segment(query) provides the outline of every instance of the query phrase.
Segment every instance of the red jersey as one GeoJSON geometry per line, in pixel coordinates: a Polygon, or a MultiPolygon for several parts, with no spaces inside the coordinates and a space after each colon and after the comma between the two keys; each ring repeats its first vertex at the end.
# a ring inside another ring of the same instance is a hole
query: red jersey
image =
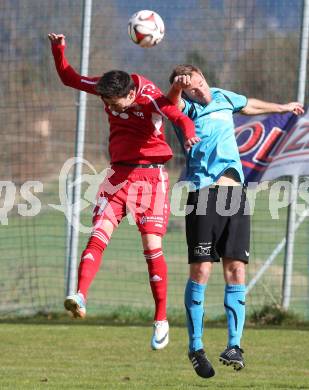
{"type": "MultiPolygon", "coordinates": [[[[137,74],[131,75],[136,88],[136,98],[133,104],[122,113],[111,111],[107,105],[105,105],[105,110],[108,116],[110,126],[109,151],[111,158],[111,163],[123,162],[136,164],[165,162],[171,158],[173,154],[171,149],[165,140],[164,131],[163,118],[167,118],[183,131],[184,138],[187,139],[195,136],[195,130],[193,122],[173,105],[153,83],[142,76],[137,74]]],[[[100,96],[100,95],[95,89],[96,84],[101,77],[87,77],[79,75],[69,64],[66,59],[64,54],[65,46],[56,44],[52,44],[52,50],[57,70],[62,82],[66,85],[76,89],[100,96]]]]}

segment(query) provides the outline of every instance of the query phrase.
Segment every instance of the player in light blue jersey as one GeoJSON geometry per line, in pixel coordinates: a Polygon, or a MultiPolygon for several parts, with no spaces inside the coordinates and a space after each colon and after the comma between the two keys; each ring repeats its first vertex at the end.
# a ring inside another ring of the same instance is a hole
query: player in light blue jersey
{"type": "MultiPolygon", "coordinates": [[[[197,374],[205,379],[214,376],[215,372],[205,353],[202,341],[205,291],[213,262],[218,262],[222,259],[225,284],[224,306],[226,311],[228,330],[227,348],[221,353],[219,359],[223,364],[232,365],[237,371],[245,367],[240,345],[245,319],[245,267],[249,259],[250,227],[249,213],[245,213],[246,203],[246,192],[244,186],[244,176],[234,132],[233,113],[238,112],[247,115],[256,115],[268,113],[279,113],[292,112],[298,116],[304,112],[302,105],[297,102],[282,104],[271,103],[251,98],[218,88],[209,88],[201,70],[191,65],[178,65],[170,75],[171,88],[167,97],[195,122],[196,135],[202,140],[186,152],[187,159],[185,180],[191,185],[187,203],[186,228],[190,274],[185,291],[185,302],[189,340],[189,358],[197,374]]],[[[177,135],[183,145],[181,135],[176,127],[177,135]]]]}

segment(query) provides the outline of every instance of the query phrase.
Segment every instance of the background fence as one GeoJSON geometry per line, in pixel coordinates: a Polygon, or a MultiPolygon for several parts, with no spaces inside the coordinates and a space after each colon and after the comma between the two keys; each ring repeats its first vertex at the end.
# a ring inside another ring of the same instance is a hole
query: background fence
{"type": "MultiPolygon", "coordinates": [[[[2,204],[0,234],[1,249],[0,276],[0,315],[32,313],[41,310],[61,311],[65,287],[66,228],[64,215],[48,205],[59,204],[59,172],[66,160],[74,155],[77,92],[61,85],[56,73],[47,36],[48,32],[65,33],[67,40],[67,57],[74,68],[79,69],[82,14],[82,0],[0,0],[0,116],[1,180],[13,182],[14,186],[2,187],[1,200],[2,204]],[[20,216],[18,205],[29,203],[21,191],[22,184],[29,180],[40,181],[44,185],[36,195],[41,203],[41,211],[34,217],[20,216]],[[13,208],[5,204],[17,191],[13,208]]],[[[105,70],[117,69],[144,74],[166,91],[168,87],[168,76],[176,63],[193,63],[203,70],[211,86],[216,86],[268,101],[282,102],[296,100],[299,45],[303,0],[224,0],[156,1],[93,0],[89,75],[101,75],[105,70]],[[166,26],[166,37],[156,48],[145,50],[131,43],[127,35],[127,19],[136,11],[143,8],[156,10],[162,17],[166,26]]],[[[104,257],[103,266],[90,291],[88,310],[94,314],[112,306],[152,307],[152,300],[138,230],[124,221],[114,235],[104,257]]],[[[259,194],[252,224],[251,260],[248,269],[248,281],[253,278],[285,235],[287,209],[281,210],[279,219],[272,219],[269,210],[268,190],[259,194]]],[[[187,265],[183,217],[172,216],[164,246],[169,266],[169,308],[182,308],[183,290],[187,276],[187,265]]],[[[108,165],[108,125],[99,98],[88,96],[85,158],[100,171],[108,165]]],[[[309,319],[309,252],[308,241],[309,225],[306,218],[296,234],[291,309],[309,319]]],[[[280,304],[283,267],[283,251],[281,251],[267,271],[250,292],[248,302],[251,309],[270,303],[280,304]]],[[[208,316],[213,317],[223,313],[223,280],[221,266],[217,264],[208,289],[208,316]]],[[[168,125],[167,136],[175,151],[175,157],[169,164],[172,182],[176,180],[184,161],[175,136],[168,125]]],[[[81,215],[83,223],[90,226],[92,203],[87,201],[81,215]]],[[[87,239],[87,235],[80,234],[80,252],[87,239]]]]}

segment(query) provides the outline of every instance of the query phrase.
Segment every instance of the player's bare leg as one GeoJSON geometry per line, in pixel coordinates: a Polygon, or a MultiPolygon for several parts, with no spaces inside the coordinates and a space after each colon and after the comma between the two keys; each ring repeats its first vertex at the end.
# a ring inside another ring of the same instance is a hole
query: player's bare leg
{"type": "Polygon", "coordinates": [[[151,341],[151,345],[152,349],[157,350],[162,349],[167,346],[169,339],[169,325],[167,320],[166,311],[167,285],[167,267],[162,250],[162,237],[154,234],[146,234],[142,236],[144,252],[148,267],[150,285],[155,303],[155,311],[153,327],[153,333],[151,341]]]}

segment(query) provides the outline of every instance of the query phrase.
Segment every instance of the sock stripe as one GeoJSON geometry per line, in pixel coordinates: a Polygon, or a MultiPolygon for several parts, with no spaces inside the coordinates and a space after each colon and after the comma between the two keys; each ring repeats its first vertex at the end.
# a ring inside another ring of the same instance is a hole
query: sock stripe
{"type": "Polygon", "coordinates": [[[97,231],[96,231],[90,236],[95,236],[100,237],[104,240],[107,240],[106,236],[103,234],[97,231]]]}
{"type": "Polygon", "coordinates": [[[102,236],[102,237],[107,240],[110,238],[102,231],[98,230],[94,230],[91,235],[96,235],[94,234],[102,236]]]}
{"type": "Polygon", "coordinates": [[[148,260],[154,259],[159,257],[163,255],[163,252],[161,251],[153,254],[144,254],[145,258],[148,260]]]}
{"type": "Polygon", "coordinates": [[[187,327],[189,339],[189,352],[200,350],[199,349],[203,348],[203,343],[202,339],[203,335],[204,303],[206,284],[201,284],[196,282],[189,278],[186,285],[184,297],[184,301],[186,312],[187,323],[187,327]]]}
{"type": "Polygon", "coordinates": [[[224,303],[227,318],[228,334],[228,347],[232,347],[236,345],[240,347],[240,344],[243,332],[245,321],[245,297],[245,285],[241,284],[226,284],[225,290],[224,303]]]}
{"type": "Polygon", "coordinates": [[[194,335],[194,325],[191,315],[190,311],[186,303],[185,306],[188,318],[192,328],[192,332],[194,335]]]}
{"type": "Polygon", "coordinates": [[[233,315],[235,323],[235,328],[237,332],[237,330],[238,323],[236,311],[231,307],[226,304],[227,303],[224,303],[224,307],[231,311],[233,315]]]}
{"type": "Polygon", "coordinates": [[[92,233],[91,237],[95,237],[102,241],[104,244],[108,245],[108,241],[109,242],[105,235],[99,232],[100,231],[94,231],[96,232],[92,233]]]}

